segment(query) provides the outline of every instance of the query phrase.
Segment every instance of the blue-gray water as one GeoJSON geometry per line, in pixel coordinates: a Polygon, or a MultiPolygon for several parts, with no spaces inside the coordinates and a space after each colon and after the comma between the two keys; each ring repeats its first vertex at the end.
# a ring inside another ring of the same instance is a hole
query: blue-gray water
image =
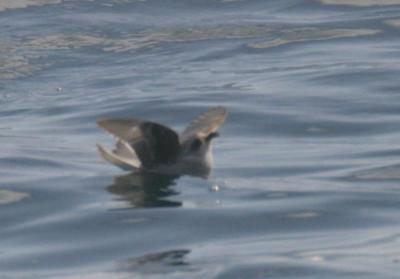
{"type": "Polygon", "coordinates": [[[97,0],[0,0],[0,278],[210,278],[214,279],[263,278],[399,278],[400,263],[400,1],[392,0],[241,0],[97,0]],[[97,142],[111,146],[114,139],[95,126],[98,117],[139,117],[167,124],[181,131],[191,119],[216,104],[226,106],[231,113],[214,148],[215,166],[210,180],[188,177],[173,179],[155,175],[130,175],[100,160],[94,147],[97,142]]]}

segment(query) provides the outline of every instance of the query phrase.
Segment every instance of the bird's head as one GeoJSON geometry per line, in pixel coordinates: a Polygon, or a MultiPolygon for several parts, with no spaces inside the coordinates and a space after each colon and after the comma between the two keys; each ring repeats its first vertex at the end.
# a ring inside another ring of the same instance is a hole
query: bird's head
{"type": "Polygon", "coordinates": [[[212,132],[205,136],[199,135],[196,136],[189,140],[185,145],[185,150],[187,155],[191,155],[200,157],[204,157],[208,155],[211,150],[211,143],[213,139],[219,136],[219,132],[212,132]]]}

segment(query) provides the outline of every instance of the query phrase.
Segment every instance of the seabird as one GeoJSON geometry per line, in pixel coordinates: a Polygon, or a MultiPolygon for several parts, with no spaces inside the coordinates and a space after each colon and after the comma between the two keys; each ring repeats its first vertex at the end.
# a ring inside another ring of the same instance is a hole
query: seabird
{"type": "Polygon", "coordinates": [[[98,151],[101,157],[107,161],[125,170],[153,172],[172,175],[178,175],[185,174],[203,177],[208,177],[211,170],[213,160],[211,149],[211,143],[213,139],[219,136],[218,129],[224,122],[228,114],[227,109],[220,106],[211,109],[195,118],[179,136],[172,128],[153,122],[134,118],[128,119],[117,119],[109,118],[97,120],[97,124],[102,128],[117,138],[116,147],[111,151],[109,151],[99,144],[97,144],[98,151]]]}

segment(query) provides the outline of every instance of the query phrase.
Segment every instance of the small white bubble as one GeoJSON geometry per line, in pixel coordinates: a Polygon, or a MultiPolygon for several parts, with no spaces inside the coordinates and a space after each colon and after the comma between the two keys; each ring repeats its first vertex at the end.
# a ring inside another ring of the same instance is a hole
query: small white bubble
{"type": "Polygon", "coordinates": [[[220,191],[220,186],[216,184],[212,186],[210,190],[213,192],[217,192],[220,191]]]}
{"type": "Polygon", "coordinates": [[[62,91],[64,89],[61,87],[57,87],[57,89],[56,87],[57,91],[62,91]]]}

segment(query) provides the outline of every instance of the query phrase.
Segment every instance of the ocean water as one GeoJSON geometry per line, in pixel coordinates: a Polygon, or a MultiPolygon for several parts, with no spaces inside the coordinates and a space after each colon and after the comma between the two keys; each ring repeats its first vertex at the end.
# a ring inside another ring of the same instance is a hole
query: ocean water
{"type": "Polygon", "coordinates": [[[399,278],[400,256],[400,1],[396,0],[135,0],[0,0],[0,279],[53,278],[208,278],[212,279],[317,278],[399,278]],[[224,105],[231,112],[214,146],[215,167],[209,180],[186,176],[173,178],[160,175],[142,175],[126,173],[101,160],[96,153],[96,142],[111,146],[115,140],[96,126],[96,119],[103,117],[138,117],[164,123],[181,132],[190,120],[210,107],[224,105]]]}

